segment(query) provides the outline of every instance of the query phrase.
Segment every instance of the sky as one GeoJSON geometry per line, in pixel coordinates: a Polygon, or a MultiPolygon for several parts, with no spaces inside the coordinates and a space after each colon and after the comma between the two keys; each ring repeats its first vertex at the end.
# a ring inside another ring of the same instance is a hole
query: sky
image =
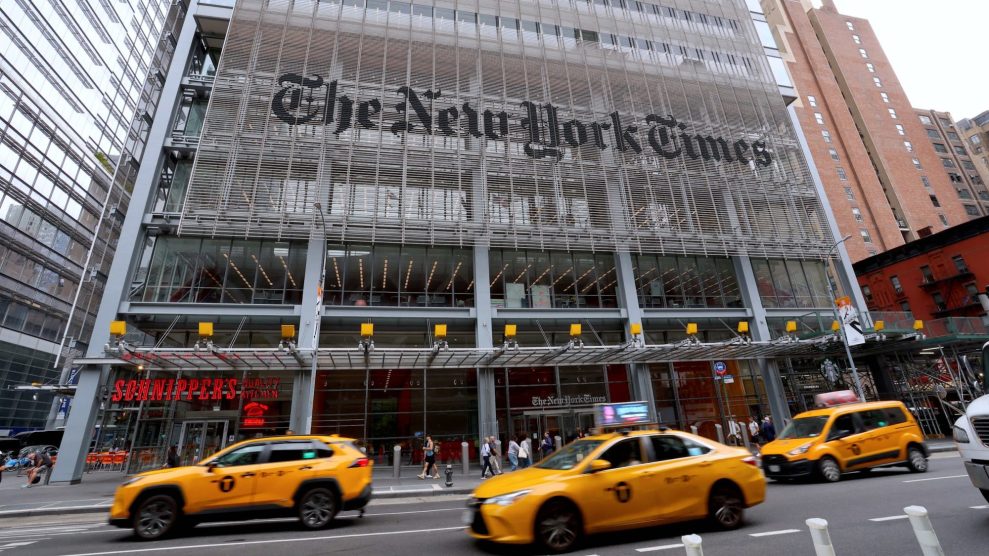
{"type": "Polygon", "coordinates": [[[984,32],[989,19],[989,0],[834,0],[840,13],[869,19],[913,107],[949,111],[955,120],[973,117],[989,109],[989,60],[986,55],[989,38],[984,32]]]}

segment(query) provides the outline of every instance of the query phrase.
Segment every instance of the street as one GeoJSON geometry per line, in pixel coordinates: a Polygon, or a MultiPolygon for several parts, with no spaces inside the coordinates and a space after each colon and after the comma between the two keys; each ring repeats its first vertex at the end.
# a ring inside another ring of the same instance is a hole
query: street
{"type": "MultiPolygon", "coordinates": [[[[921,554],[903,507],[911,505],[926,506],[946,555],[983,555],[989,540],[989,506],[965,476],[957,453],[933,454],[928,474],[912,474],[898,468],[848,475],[838,484],[803,483],[791,484],[770,483],[766,503],[748,510],[746,526],[734,532],[713,532],[700,522],[592,537],[576,555],[684,554],[679,537],[694,532],[702,536],[706,556],[812,555],[814,551],[804,520],[813,517],[827,518],[837,556],[921,554]]],[[[0,552],[29,552],[34,556],[56,555],[173,554],[215,554],[240,556],[291,553],[297,555],[366,552],[381,554],[535,554],[534,550],[478,544],[466,535],[460,518],[465,504],[462,496],[374,501],[362,520],[352,512],[343,513],[332,528],[314,533],[304,532],[291,520],[201,525],[185,536],[155,543],[137,542],[128,531],[110,527],[92,514],[6,519],[0,526],[0,552]]]]}

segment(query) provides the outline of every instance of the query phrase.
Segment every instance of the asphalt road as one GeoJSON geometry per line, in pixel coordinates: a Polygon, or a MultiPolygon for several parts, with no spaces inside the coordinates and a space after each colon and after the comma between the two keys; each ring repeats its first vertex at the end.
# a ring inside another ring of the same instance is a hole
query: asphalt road
{"type": "MultiPolygon", "coordinates": [[[[766,503],[748,510],[746,526],[735,532],[715,532],[700,522],[594,537],[575,555],[593,555],[686,554],[679,541],[682,534],[701,534],[705,556],[811,556],[815,553],[804,520],[813,517],[827,518],[837,556],[871,555],[912,555],[921,553],[903,508],[910,505],[925,505],[947,556],[989,555],[989,505],[965,478],[959,457],[953,453],[934,455],[927,474],[913,474],[897,469],[875,471],[868,475],[847,475],[839,484],[770,484],[766,503]]],[[[537,552],[519,547],[499,547],[476,543],[466,535],[460,521],[465,502],[459,497],[439,497],[427,499],[373,502],[363,520],[351,512],[343,513],[332,528],[314,533],[301,531],[294,522],[282,520],[250,523],[201,525],[184,537],[153,543],[136,542],[126,530],[111,528],[91,515],[6,519],[0,522],[0,552],[28,553],[34,556],[61,555],[173,554],[177,556],[207,554],[238,556],[284,554],[302,555],[368,553],[379,555],[404,555],[487,554],[520,556],[537,552]]]]}

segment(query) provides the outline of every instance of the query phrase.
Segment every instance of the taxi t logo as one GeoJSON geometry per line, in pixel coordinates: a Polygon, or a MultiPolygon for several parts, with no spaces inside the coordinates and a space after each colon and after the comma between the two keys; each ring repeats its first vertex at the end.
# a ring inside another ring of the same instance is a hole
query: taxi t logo
{"type": "Polygon", "coordinates": [[[231,476],[227,475],[218,481],[215,481],[219,483],[219,489],[224,493],[228,493],[234,488],[235,484],[235,479],[231,476]]]}
{"type": "Polygon", "coordinates": [[[618,482],[612,489],[614,492],[618,501],[621,503],[625,503],[629,501],[631,497],[632,492],[630,487],[627,483],[623,482],[618,482]]]}
{"type": "Polygon", "coordinates": [[[859,455],[861,452],[861,448],[856,444],[852,444],[850,448],[854,455],[859,455]]]}

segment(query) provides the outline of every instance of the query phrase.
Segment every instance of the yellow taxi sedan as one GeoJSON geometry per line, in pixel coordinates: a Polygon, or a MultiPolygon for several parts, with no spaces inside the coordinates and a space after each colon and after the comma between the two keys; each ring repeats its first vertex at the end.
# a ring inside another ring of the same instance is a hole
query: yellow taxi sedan
{"type": "Polygon", "coordinates": [[[743,523],[744,509],[765,501],[766,481],[753,456],[746,450],[725,446],[705,438],[677,431],[636,431],[590,436],[573,442],[532,467],[493,478],[476,488],[464,517],[470,535],[476,539],[511,544],[537,543],[550,552],[565,552],[577,547],[585,535],[617,530],[704,518],[725,529],[734,529],[743,523]]]}
{"type": "Polygon", "coordinates": [[[351,439],[334,436],[287,436],[254,439],[234,444],[195,465],[147,472],[130,477],[117,489],[110,513],[110,524],[133,529],[136,536],[144,541],[158,539],[202,521],[257,519],[271,517],[296,516],[307,529],[319,529],[329,525],[339,511],[363,509],[371,499],[372,463],[351,439]]]}

